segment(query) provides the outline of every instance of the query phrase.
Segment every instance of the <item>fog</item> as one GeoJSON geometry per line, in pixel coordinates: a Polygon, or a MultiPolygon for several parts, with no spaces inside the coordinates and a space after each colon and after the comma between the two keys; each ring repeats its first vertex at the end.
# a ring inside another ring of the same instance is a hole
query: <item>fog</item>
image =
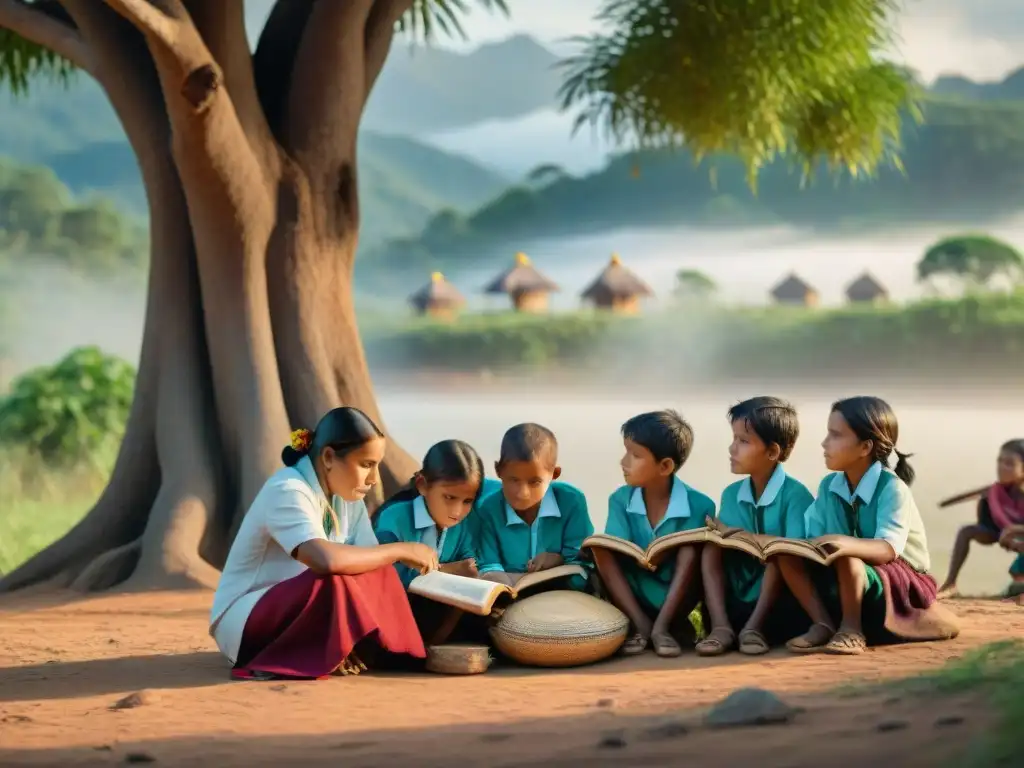
{"type": "MultiPolygon", "coordinates": [[[[581,486],[590,500],[596,525],[603,524],[606,497],[618,483],[619,424],[632,414],[660,407],[678,407],[693,424],[697,436],[695,454],[682,473],[683,479],[717,499],[730,480],[726,456],[729,434],[723,413],[731,401],[758,393],[756,384],[722,381],[714,394],[688,392],[680,383],[667,389],[667,398],[646,394],[647,389],[627,385],[617,390],[558,389],[535,381],[519,389],[457,390],[449,386],[396,389],[391,383],[380,387],[381,406],[388,426],[407,449],[419,455],[435,440],[458,436],[476,445],[490,465],[505,427],[526,420],[537,420],[557,431],[566,479],[581,486]]],[[[687,266],[704,271],[719,283],[725,301],[760,302],[773,283],[794,268],[820,290],[826,303],[838,303],[845,284],[868,268],[901,300],[917,295],[912,270],[924,247],[945,232],[929,227],[897,234],[834,238],[813,237],[788,229],[734,232],[682,229],[654,231],[628,230],[531,244],[529,251],[536,264],[563,286],[555,307],[575,307],[579,290],[600,269],[612,249],[621,253],[627,264],[664,295],[676,270],[687,266]]],[[[973,518],[972,505],[939,512],[938,499],[992,480],[996,450],[1003,441],[1024,432],[1024,403],[999,404],[984,396],[944,391],[942,384],[910,392],[896,390],[882,378],[871,390],[890,399],[899,414],[902,430],[900,449],[914,454],[919,479],[914,492],[928,525],[934,572],[942,577],[956,528],[973,518]]],[[[33,365],[52,362],[74,346],[92,343],[131,360],[137,360],[144,312],[144,281],[140,278],[89,279],[40,262],[17,273],[6,357],[1,379],[33,365]]],[[[796,382],[791,386],[773,385],[774,393],[794,399],[800,408],[804,435],[788,466],[792,474],[814,487],[824,472],[818,447],[830,400],[867,388],[849,381],[850,391],[816,391],[796,382]]],[[[1010,557],[991,548],[975,552],[961,582],[966,590],[992,593],[1004,587],[1010,557]]],[[[496,267],[466,270],[455,278],[469,295],[496,267]]],[[[1024,242],[1024,217],[991,228],[995,235],[1024,242]]]]}

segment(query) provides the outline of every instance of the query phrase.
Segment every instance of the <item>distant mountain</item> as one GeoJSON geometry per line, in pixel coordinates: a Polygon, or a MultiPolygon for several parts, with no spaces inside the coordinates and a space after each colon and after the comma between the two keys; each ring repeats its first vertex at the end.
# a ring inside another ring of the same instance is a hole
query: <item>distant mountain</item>
{"type": "MultiPolygon", "coordinates": [[[[34,84],[27,96],[16,99],[6,94],[0,96],[0,153],[23,163],[49,166],[72,191],[79,195],[95,194],[110,198],[123,209],[141,215],[146,213],[146,203],[135,159],[122,130],[100,87],[88,77],[78,76],[70,88],[42,80],[34,84]]],[[[368,245],[385,238],[416,234],[433,214],[448,207],[466,211],[497,195],[510,183],[503,175],[456,154],[440,150],[408,138],[375,134],[365,130],[360,138],[359,180],[362,195],[363,227],[361,242],[368,245]]]]}
{"type": "Polygon", "coordinates": [[[762,170],[756,195],[749,190],[741,164],[733,157],[714,157],[697,166],[689,153],[667,151],[620,155],[598,172],[577,177],[557,173],[545,183],[513,187],[467,216],[445,211],[435,216],[418,239],[393,242],[363,261],[363,274],[369,278],[377,271],[393,276],[398,270],[409,269],[419,274],[431,269],[453,270],[464,261],[506,257],[509,250],[527,247],[531,239],[594,233],[627,227],[698,226],[738,227],[785,223],[803,227],[833,230],[904,225],[913,222],[985,222],[1024,209],[1024,103],[986,103],[938,100],[933,97],[924,103],[924,124],[905,123],[901,158],[906,173],[884,166],[873,179],[829,178],[823,168],[809,188],[802,187],[800,175],[780,161],[762,170]]]}
{"type": "Polygon", "coordinates": [[[483,45],[466,54],[437,48],[404,46],[397,41],[367,106],[364,126],[370,129],[413,136],[466,126],[494,119],[510,119],[555,106],[562,75],[557,69],[558,57],[528,35],[517,35],[500,42],[483,45]]]}
{"type": "Polygon", "coordinates": [[[954,74],[941,76],[934,82],[930,90],[935,96],[981,101],[1013,101],[1024,100],[1024,66],[1011,73],[1001,81],[977,82],[963,76],[954,74]]]}

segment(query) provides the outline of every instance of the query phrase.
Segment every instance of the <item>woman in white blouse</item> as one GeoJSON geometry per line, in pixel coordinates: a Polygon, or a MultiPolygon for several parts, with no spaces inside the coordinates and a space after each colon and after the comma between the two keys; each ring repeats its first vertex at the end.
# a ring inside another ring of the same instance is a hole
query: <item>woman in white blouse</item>
{"type": "Polygon", "coordinates": [[[234,539],[214,599],[209,630],[221,651],[234,663],[233,675],[240,678],[318,678],[334,672],[356,672],[366,668],[355,651],[373,651],[372,645],[388,653],[423,658],[426,652],[394,565],[401,562],[422,572],[438,568],[436,551],[420,542],[378,544],[363,499],[379,479],[378,469],[386,450],[384,434],[363,411],[345,406],[326,413],[313,432],[298,429],[281,455],[285,466],[268,480],[251,505],[234,539]]]}

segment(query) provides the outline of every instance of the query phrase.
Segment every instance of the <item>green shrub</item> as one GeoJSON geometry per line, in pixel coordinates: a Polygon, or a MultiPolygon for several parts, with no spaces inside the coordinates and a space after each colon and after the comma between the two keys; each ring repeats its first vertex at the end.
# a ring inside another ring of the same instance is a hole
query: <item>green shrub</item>
{"type": "Polygon", "coordinates": [[[55,365],[33,369],[14,380],[10,394],[0,402],[0,444],[9,449],[16,448],[28,453],[36,454],[48,463],[59,464],[95,463],[98,456],[108,454],[121,440],[133,396],[135,372],[130,364],[116,357],[106,355],[95,346],[75,349],[55,365]]]}

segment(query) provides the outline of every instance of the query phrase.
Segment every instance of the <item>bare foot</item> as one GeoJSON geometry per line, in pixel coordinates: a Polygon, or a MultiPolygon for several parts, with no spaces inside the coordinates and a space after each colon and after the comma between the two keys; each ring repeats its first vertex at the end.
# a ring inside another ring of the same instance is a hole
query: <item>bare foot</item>
{"type": "Polygon", "coordinates": [[[937,599],[952,599],[959,596],[959,592],[956,583],[951,584],[943,584],[937,592],[937,599]]]}

